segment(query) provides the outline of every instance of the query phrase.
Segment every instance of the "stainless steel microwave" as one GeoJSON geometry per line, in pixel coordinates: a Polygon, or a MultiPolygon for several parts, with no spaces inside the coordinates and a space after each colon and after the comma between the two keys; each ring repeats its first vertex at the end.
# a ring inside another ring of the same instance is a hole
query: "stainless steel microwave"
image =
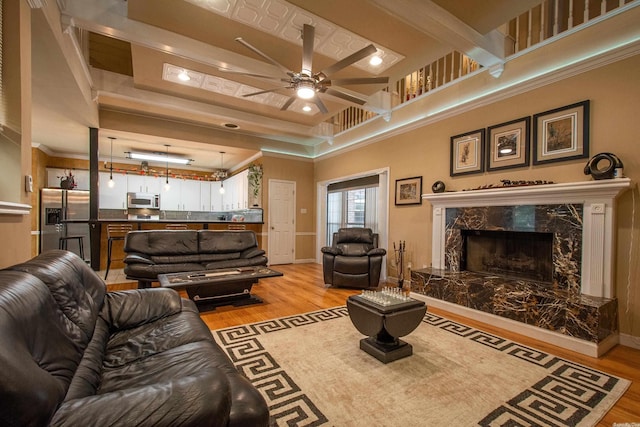
{"type": "Polygon", "coordinates": [[[127,195],[127,208],[138,208],[155,209],[159,209],[159,200],[160,196],[158,194],[150,193],[146,193],[129,192],[127,195]]]}

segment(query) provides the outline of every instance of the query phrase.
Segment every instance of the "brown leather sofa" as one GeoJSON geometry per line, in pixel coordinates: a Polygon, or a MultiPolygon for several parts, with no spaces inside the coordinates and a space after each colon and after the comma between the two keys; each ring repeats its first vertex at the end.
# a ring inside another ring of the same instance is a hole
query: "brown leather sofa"
{"type": "Polygon", "coordinates": [[[124,261],[125,265],[124,272],[127,278],[139,281],[139,287],[146,287],[157,280],[158,274],[176,273],[194,271],[267,265],[265,251],[259,248],[255,232],[248,230],[220,230],[143,230],[129,232],[125,239],[124,250],[126,254],[124,261]]]}
{"type": "Polygon", "coordinates": [[[333,236],[332,246],[322,248],[323,258],[323,272],[325,284],[342,287],[359,288],[378,288],[383,258],[387,250],[378,247],[378,234],[367,228],[340,228],[333,236]]]}
{"type": "Polygon", "coordinates": [[[264,399],[248,380],[237,371],[227,356],[216,343],[192,302],[181,298],[175,290],[161,288],[108,292],[102,279],[76,255],[66,251],[48,251],[29,261],[0,271],[0,426],[142,426],[268,426],[269,412],[264,399]]]}

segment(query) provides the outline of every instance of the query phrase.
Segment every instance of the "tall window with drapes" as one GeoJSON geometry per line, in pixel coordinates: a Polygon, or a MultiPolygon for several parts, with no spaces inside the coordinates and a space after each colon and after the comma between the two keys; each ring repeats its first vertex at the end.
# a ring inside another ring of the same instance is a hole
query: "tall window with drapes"
{"type": "Polygon", "coordinates": [[[333,233],[338,231],[339,228],[358,227],[364,227],[371,228],[375,234],[378,232],[378,225],[377,210],[379,179],[378,175],[376,175],[330,184],[327,188],[327,231],[326,242],[331,245],[333,233]]]}

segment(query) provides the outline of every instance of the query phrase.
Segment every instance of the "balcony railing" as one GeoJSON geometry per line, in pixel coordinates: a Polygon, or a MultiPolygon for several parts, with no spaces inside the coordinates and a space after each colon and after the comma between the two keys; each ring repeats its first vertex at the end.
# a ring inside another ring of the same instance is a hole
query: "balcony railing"
{"type": "MultiPolygon", "coordinates": [[[[503,25],[500,29],[505,35],[505,57],[507,58],[540,43],[554,38],[569,30],[576,28],[626,5],[640,0],[545,0],[540,4],[503,25]]],[[[454,51],[437,60],[426,65],[388,86],[385,90],[391,92],[391,109],[414,99],[425,95],[437,88],[454,83],[457,80],[482,68],[480,64],[460,52],[454,51]]],[[[349,107],[327,120],[334,125],[334,134],[342,133],[378,116],[377,114],[359,107],[349,107]]]]}

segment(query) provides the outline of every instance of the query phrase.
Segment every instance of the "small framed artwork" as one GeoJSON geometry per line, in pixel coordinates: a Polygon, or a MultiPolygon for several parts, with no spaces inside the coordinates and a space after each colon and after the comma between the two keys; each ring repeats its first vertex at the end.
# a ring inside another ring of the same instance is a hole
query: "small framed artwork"
{"type": "Polygon", "coordinates": [[[421,196],[422,190],[422,176],[395,180],[395,205],[409,205],[422,204],[422,200],[421,196]]]}
{"type": "Polygon", "coordinates": [[[589,158],[589,100],[581,102],[534,115],[533,136],[535,142],[533,164],[539,164],[585,158],[589,158]]]}
{"type": "Polygon", "coordinates": [[[484,162],[484,151],[485,129],[480,129],[467,133],[458,135],[451,137],[451,148],[450,171],[450,176],[464,175],[483,172],[484,162]]]}
{"type": "Polygon", "coordinates": [[[517,168],[529,165],[530,129],[531,117],[525,117],[489,127],[487,131],[488,146],[487,165],[487,170],[491,171],[503,169],[517,168]]]}

